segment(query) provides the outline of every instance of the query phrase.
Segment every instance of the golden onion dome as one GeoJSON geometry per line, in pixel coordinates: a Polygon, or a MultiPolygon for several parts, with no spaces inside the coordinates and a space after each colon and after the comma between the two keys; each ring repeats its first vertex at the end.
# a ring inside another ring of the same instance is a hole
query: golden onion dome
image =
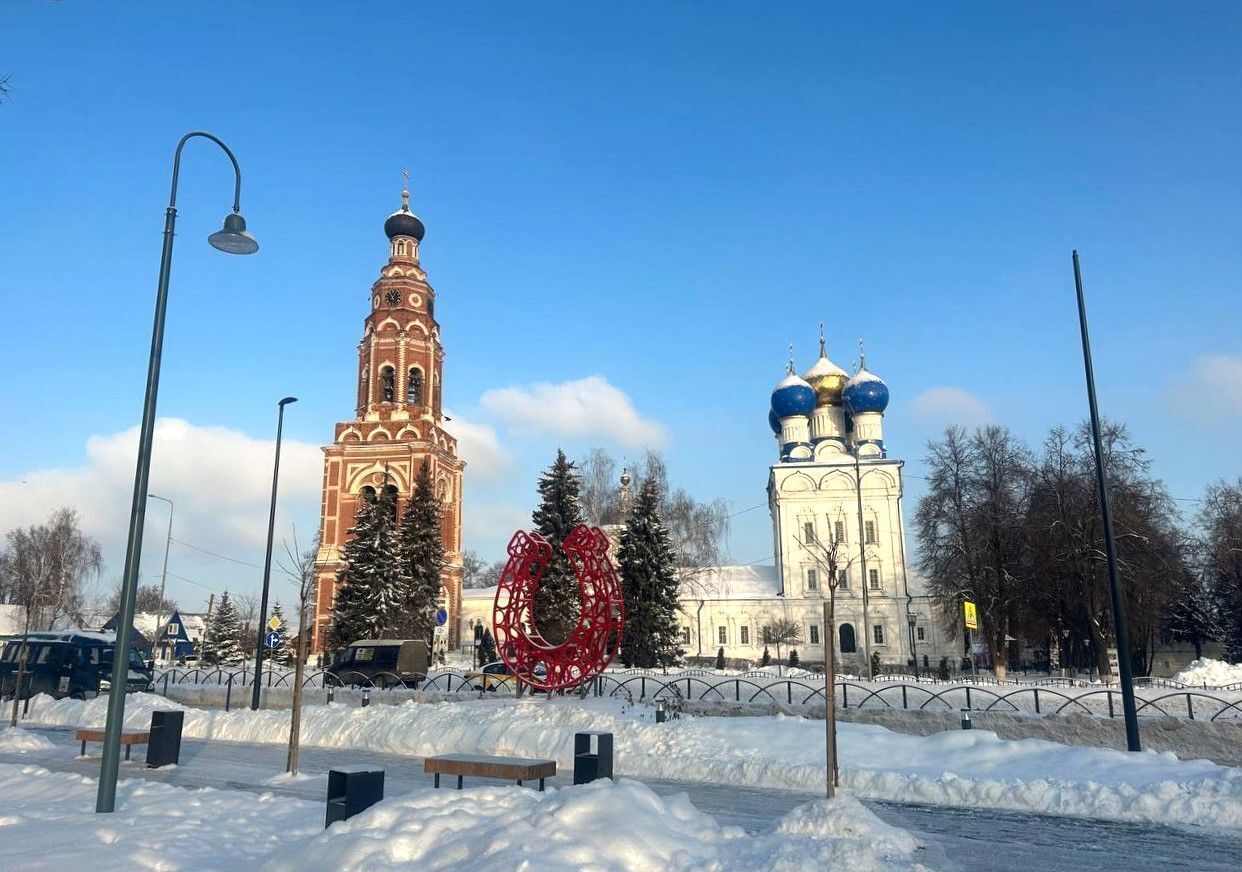
{"type": "Polygon", "coordinates": [[[816,406],[837,405],[842,404],[842,392],[849,378],[848,374],[827,357],[823,341],[821,338],[820,356],[816,363],[802,376],[816,392],[816,406]]]}

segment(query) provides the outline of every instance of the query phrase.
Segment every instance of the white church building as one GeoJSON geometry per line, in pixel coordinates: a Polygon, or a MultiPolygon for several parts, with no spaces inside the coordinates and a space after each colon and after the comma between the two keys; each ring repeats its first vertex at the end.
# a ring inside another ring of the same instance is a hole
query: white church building
{"type": "MultiPolygon", "coordinates": [[[[759,662],[765,646],[764,629],[783,619],[798,625],[798,643],[768,646],[774,663],[795,648],[803,665],[825,661],[824,598],[830,594],[830,569],[836,569],[835,631],[831,634],[840,671],[865,673],[867,660],[877,653],[881,666],[906,667],[916,659],[920,669],[935,669],[943,655],[952,663],[961,656],[961,639],[946,638],[935,610],[907,565],[903,507],[903,461],[888,455],[882,423],[889,399],[888,385],[866,367],[865,356],[853,377],[829,359],[821,335],[819,359],[800,377],[792,364],[772,392],[769,422],[778,448],[766,482],[773,534],[774,565],[720,566],[687,573],[681,586],[682,642],[687,658],[714,658],[721,648],[729,661],[759,662]]],[[[471,640],[473,624],[490,622],[493,588],[463,591],[462,640],[471,640]]]]}

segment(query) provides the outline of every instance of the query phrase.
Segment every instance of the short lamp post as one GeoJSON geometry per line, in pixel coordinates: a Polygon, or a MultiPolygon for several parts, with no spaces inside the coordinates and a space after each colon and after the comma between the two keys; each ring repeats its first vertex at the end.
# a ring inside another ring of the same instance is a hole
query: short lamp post
{"type": "Polygon", "coordinates": [[[213,141],[226,153],[235,171],[234,211],[225,218],[223,228],[207,238],[213,247],[230,254],[254,254],[259,244],[246,230],[246,223],[240,212],[241,171],[235,156],[221,140],[210,133],[195,131],[184,135],[176,146],[169,203],[167,207],[155,311],[136,467],[112,668],[111,682],[96,808],[97,813],[113,813],[119,765],[120,740],[124,716],[130,636],[134,613],[144,525],[169,283],[177,211],[176,200],[181,155],[185,142],[199,136],[213,141]]]}
{"type": "Polygon", "coordinates": [[[260,703],[261,672],[266,633],[267,610],[270,586],[270,572],[271,568],[275,520],[284,411],[286,406],[297,401],[296,397],[285,397],[278,402],[278,423],[276,437],[273,476],[260,608],[258,622],[254,680],[252,692],[251,709],[257,711],[260,703]]]}

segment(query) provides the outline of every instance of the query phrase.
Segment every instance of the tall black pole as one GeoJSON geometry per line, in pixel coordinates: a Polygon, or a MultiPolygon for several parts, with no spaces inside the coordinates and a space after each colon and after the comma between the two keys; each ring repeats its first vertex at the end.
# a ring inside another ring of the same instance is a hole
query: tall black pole
{"type": "Polygon", "coordinates": [[[111,681],[96,807],[96,813],[109,813],[115,810],[115,796],[119,765],[120,739],[124,718],[132,627],[141,554],[162,351],[176,217],[176,201],[181,153],[187,141],[195,136],[210,139],[223,149],[234,167],[236,178],[233,215],[238,218],[241,180],[240,168],[233,154],[222,141],[210,133],[195,131],[184,135],[176,146],[169,203],[167,207],[147,379],[146,383],[128,535],[112,664],[111,681]]]}
{"type": "Polygon", "coordinates": [[[261,671],[266,632],[267,611],[270,583],[270,574],[273,545],[281,445],[283,425],[283,416],[286,405],[296,402],[296,398],[286,397],[279,402],[278,421],[270,507],[260,610],[258,618],[254,679],[251,704],[251,709],[257,711],[260,703],[261,671]]]}
{"type": "Polygon", "coordinates": [[[1128,640],[1124,593],[1118,571],[1108,492],[1105,476],[1099,418],[1090,347],[1085,302],[1078,253],[1075,249],[1072,256],[1089,404],[1097,482],[1104,532],[1112,611],[1113,613],[1128,750],[1134,752],[1141,751],[1141,746],[1133,687],[1133,677],[1128,640]]]}

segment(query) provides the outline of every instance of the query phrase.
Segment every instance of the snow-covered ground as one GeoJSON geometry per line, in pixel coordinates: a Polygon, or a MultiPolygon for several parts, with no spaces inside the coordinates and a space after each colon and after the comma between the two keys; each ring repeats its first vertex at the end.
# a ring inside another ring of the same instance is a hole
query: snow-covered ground
{"type": "MultiPolygon", "coordinates": [[[[616,772],[626,776],[819,791],[823,787],[825,754],[823,721],[784,716],[743,718],[685,717],[656,725],[651,709],[608,699],[537,698],[470,700],[368,707],[306,706],[302,717],[302,742],[314,746],[368,749],[417,757],[445,753],[486,753],[555,758],[561,768],[571,767],[573,733],[590,730],[612,731],[616,745],[616,772]]],[[[839,745],[843,787],[856,797],[966,807],[995,808],[1059,815],[1242,828],[1242,770],[1202,761],[1180,761],[1168,753],[1131,754],[1099,748],[1075,748],[1035,739],[1009,741],[983,730],[942,732],[926,736],[902,735],[872,724],[841,723],[839,745]]],[[[188,737],[277,744],[288,739],[288,712],[187,709],[184,728],[188,737]]],[[[61,725],[103,724],[107,700],[77,701],[39,697],[31,708],[31,722],[61,725]]],[[[131,695],[127,708],[127,727],[148,725],[151,710],[172,705],[156,695],[131,695]]]]}
{"type": "Polygon", "coordinates": [[[661,797],[637,781],[604,781],[542,793],[515,787],[484,787],[461,791],[415,790],[323,831],[323,803],[262,794],[204,789],[192,790],[136,780],[120,782],[117,815],[94,815],[95,780],[36,767],[0,764],[0,813],[6,869],[60,870],[79,867],[224,870],[257,868],[294,872],[405,868],[494,872],[527,869],[543,872],[681,870],[767,870],[790,872],[818,868],[869,870],[922,870],[919,842],[911,835],[882,822],[852,798],[812,802],[794,809],[769,830],[751,837],[738,827],[722,827],[694,807],[684,795],[661,797]]]}
{"type": "Polygon", "coordinates": [[[1184,669],[1174,675],[1171,680],[1184,684],[1200,686],[1217,687],[1235,684],[1242,684],[1242,664],[1232,664],[1208,658],[1195,659],[1184,669]]]}

